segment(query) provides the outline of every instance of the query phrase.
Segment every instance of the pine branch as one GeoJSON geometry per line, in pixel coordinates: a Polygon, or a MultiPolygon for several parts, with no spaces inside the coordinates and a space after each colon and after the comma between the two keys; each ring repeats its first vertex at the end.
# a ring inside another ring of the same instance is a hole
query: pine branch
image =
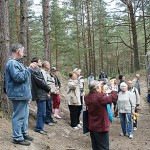
{"type": "Polygon", "coordinates": [[[119,34],[119,37],[121,40],[123,44],[129,48],[134,50],[134,48],[130,46],[126,43],[125,42],[121,37],[119,34]]]}

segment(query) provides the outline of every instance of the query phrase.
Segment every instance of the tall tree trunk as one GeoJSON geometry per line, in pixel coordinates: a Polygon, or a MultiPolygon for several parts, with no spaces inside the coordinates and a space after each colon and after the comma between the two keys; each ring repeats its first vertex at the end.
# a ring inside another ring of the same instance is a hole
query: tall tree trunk
{"type": "Polygon", "coordinates": [[[137,39],[136,23],[135,16],[134,15],[132,3],[129,5],[128,4],[128,8],[130,13],[131,27],[132,31],[133,41],[134,55],[134,63],[135,71],[139,70],[140,69],[139,62],[138,46],[137,39]]]}
{"type": "Polygon", "coordinates": [[[80,52],[79,47],[80,49],[79,43],[80,45],[79,31],[78,19],[78,15],[77,12],[78,14],[77,7],[77,1],[73,1],[75,9],[75,13],[76,23],[76,30],[77,34],[76,32],[77,39],[77,43],[78,55],[78,67],[81,68],[81,63],[80,56],[80,52]]]}
{"type": "Polygon", "coordinates": [[[104,69],[103,60],[103,53],[102,40],[102,21],[101,23],[102,18],[100,10],[101,2],[102,1],[99,1],[98,6],[99,14],[100,12],[99,19],[99,68],[100,70],[99,71],[104,69]]]}
{"type": "Polygon", "coordinates": [[[81,7],[82,13],[81,11],[82,17],[82,36],[83,42],[84,52],[85,66],[85,75],[88,76],[88,58],[87,60],[88,57],[86,47],[86,39],[85,28],[84,17],[85,19],[84,11],[84,7],[86,12],[86,8],[84,4],[84,1],[82,0],[81,3],[81,7]]]}
{"type": "Polygon", "coordinates": [[[27,32],[27,65],[31,64],[30,63],[30,38],[29,25],[28,20],[27,22],[27,30],[26,28],[27,32]]]}
{"type": "Polygon", "coordinates": [[[58,37],[56,27],[55,28],[55,49],[56,61],[56,68],[58,68],[58,37]]]}
{"type": "MultiPolygon", "coordinates": [[[[29,53],[27,49],[27,21],[28,23],[27,14],[28,11],[27,6],[27,0],[20,0],[20,42],[24,47],[25,55],[27,55],[29,53]]],[[[27,65],[27,61],[26,58],[24,62],[25,64],[26,65],[27,65]]]]}
{"type": "Polygon", "coordinates": [[[50,32],[49,17],[49,0],[42,0],[43,15],[43,25],[44,39],[44,51],[45,57],[44,55],[45,59],[45,60],[50,61],[50,65],[51,63],[51,59],[50,44],[50,32]]]}
{"type": "Polygon", "coordinates": [[[92,46],[91,33],[90,17],[90,12],[89,7],[90,3],[89,5],[89,0],[86,0],[87,10],[87,16],[88,30],[88,43],[89,57],[89,74],[93,71],[93,67],[92,69],[93,64],[93,60],[92,55],[93,57],[92,52],[92,46]]]}
{"type": "Polygon", "coordinates": [[[94,21],[93,8],[93,0],[91,1],[92,13],[92,39],[93,43],[92,41],[93,47],[92,56],[93,60],[92,58],[93,62],[93,67],[92,65],[93,71],[92,69],[95,79],[96,77],[96,67],[95,60],[96,62],[95,57],[95,47],[94,43],[95,39],[93,38],[95,38],[95,34],[94,31],[95,33],[94,28],[94,24],[93,19],[94,21]]]}
{"type": "Polygon", "coordinates": [[[139,70],[140,69],[139,60],[138,47],[137,38],[136,23],[135,16],[132,3],[132,0],[121,0],[127,7],[129,11],[130,19],[131,23],[131,27],[133,39],[133,43],[134,57],[134,65],[135,71],[139,70]]]}
{"type": "MultiPolygon", "coordinates": [[[[134,64],[133,59],[133,49],[130,48],[130,72],[133,73],[134,71],[133,62],[134,64]]],[[[130,47],[132,47],[132,40],[131,29],[131,25],[130,16],[128,12],[128,16],[129,28],[129,39],[130,47]]]]}
{"type": "Polygon", "coordinates": [[[19,37],[20,31],[19,20],[19,16],[18,11],[19,13],[18,8],[18,0],[14,0],[15,14],[16,23],[17,33],[17,40],[19,43],[20,39],[20,35],[19,37]]]}
{"type": "Polygon", "coordinates": [[[119,62],[119,58],[118,45],[118,35],[117,37],[117,42],[116,55],[116,66],[117,64],[116,68],[117,66],[117,71],[118,75],[120,75],[119,62]]]}
{"type": "Polygon", "coordinates": [[[4,73],[5,63],[10,54],[10,53],[9,49],[10,50],[9,46],[10,48],[9,42],[10,44],[9,29],[9,19],[8,15],[9,17],[8,10],[8,0],[0,0],[0,108],[5,109],[3,110],[7,110],[9,102],[7,100],[6,102],[6,97],[3,90],[4,84],[4,73]]]}
{"type": "Polygon", "coordinates": [[[142,9],[143,17],[142,15],[143,19],[143,27],[144,33],[145,47],[145,56],[147,53],[147,37],[146,30],[145,17],[144,7],[144,3],[143,0],[142,1],[142,9]]]}

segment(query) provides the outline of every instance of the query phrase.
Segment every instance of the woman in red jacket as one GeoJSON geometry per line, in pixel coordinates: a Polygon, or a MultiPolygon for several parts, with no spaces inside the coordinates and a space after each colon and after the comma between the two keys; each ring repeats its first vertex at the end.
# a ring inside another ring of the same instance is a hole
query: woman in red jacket
{"type": "Polygon", "coordinates": [[[115,102],[117,99],[117,92],[115,91],[113,91],[113,87],[112,85],[112,90],[109,96],[103,93],[101,93],[101,86],[99,81],[98,81],[95,80],[90,83],[89,90],[90,90],[89,94],[85,95],[85,103],[88,109],[88,128],[90,131],[91,140],[92,144],[92,149],[95,150],[109,150],[109,131],[110,123],[107,111],[107,109],[106,105],[115,102]]]}

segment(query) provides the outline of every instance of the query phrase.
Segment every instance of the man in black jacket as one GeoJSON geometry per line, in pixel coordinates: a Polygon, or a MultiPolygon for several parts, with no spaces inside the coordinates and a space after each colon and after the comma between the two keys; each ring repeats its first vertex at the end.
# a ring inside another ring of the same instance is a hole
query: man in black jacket
{"type": "Polygon", "coordinates": [[[50,86],[48,86],[45,80],[40,68],[42,64],[40,60],[38,58],[34,58],[30,61],[32,62],[36,62],[37,64],[37,68],[35,68],[31,76],[32,90],[31,88],[32,96],[32,100],[35,101],[36,101],[37,105],[37,115],[35,131],[42,134],[47,134],[47,133],[44,129],[44,124],[46,112],[46,101],[50,95],[50,88],[51,90],[50,86]]]}

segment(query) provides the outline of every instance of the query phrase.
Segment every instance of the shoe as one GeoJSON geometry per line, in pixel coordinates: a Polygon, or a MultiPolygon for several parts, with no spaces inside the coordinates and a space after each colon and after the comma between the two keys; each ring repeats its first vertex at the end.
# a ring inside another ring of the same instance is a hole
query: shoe
{"type": "Polygon", "coordinates": [[[35,131],[37,132],[44,135],[47,135],[47,131],[41,130],[39,131],[35,131]]]}
{"type": "Polygon", "coordinates": [[[54,113],[54,117],[58,119],[62,119],[61,118],[58,114],[56,116],[54,113]]]}
{"type": "Polygon", "coordinates": [[[44,129],[41,131],[45,131],[43,132],[48,133],[48,131],[44,129]]]}
{"type": "Polygon", "coordinates": [[[76,126],[77,127],[74,127],[72,128],[77,130],[80,129],[76,126]]]}
{"type": "Polygon", "coordinates": [[[77,126],[78,128],[82,128],[82,127],[79,123],[77,126]]]}
{"type": "Polygon", "coordinates": [[[24,138],[25,140],[32,141],[34,140],[34,138],[28,135],[25,135],[24,138]]]}
{"type": "Polygon", "coordinates": [[[57,123],[57,121],[55,120],[50,121],[53,123],[57,123]]]}
{"type": "Polygon", "coordinates": [[[12,143],[17,144],[28,146],[30,145],[30,142],[25,140],[19,141],[13,139],[12,143]]]}
{"type": "Polygon", "coordinates": [[[51,122],[47,124],[50,126],[54,126],[54,123],[51,122]]]}
{"type": "Polygon", "coordinates": [[[135,132],[137,129],[137,127],[132,128],[134,129],[135,132]]]}
{"type": "Polygon", "coordinates": [[[128,133],[124,134],[123,134],[121,131],[120,136],[128,136],[128,133]]]}
{"type": "Polygon", "coordinates": [[[54,112],[54,117],[58,119],[61,119],[61,116],[59,116],[59,109],[55,109],[54,112]]]}
{"type": "Polygon", "coordinates": [[[82,120],[81,122],[80,120],[80,124],[83,124],[82,120]]]}
{"type": "Polygon", "coordinates": [[[124,136],[124,135],[121,131],[120,136],[124,136]]]}
{"type": "Polygon", "coordinates": [[[129,139],[133,139],[133,134],[130,134],[129,137],[129,139]]]}

